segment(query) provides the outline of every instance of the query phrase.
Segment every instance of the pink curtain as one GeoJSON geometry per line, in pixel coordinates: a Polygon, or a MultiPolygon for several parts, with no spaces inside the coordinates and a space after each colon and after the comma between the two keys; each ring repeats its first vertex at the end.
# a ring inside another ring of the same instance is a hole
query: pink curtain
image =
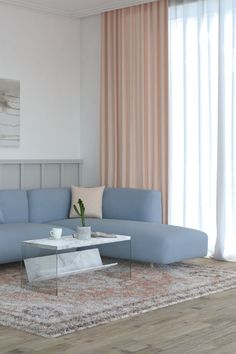
{"type": "Polygon", "coordinates": [[[145,4],[108,12],[102,15],[102,54],[101,95],[101,182],[107,186],[120,187],[153,188],[162,191],[163,205],[163,222],[167,220],[168,159],[168,5],[167,0],[162,0],[145,4]]]}

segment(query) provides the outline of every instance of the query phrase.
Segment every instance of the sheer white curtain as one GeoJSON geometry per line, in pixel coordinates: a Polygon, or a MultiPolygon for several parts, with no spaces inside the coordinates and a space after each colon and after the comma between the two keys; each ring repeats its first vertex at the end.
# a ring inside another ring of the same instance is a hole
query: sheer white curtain
{"type": "Polygon", "coordinates": [[[169,223],[189,227],[198,228],[208,233],[209,237],[209,254],[218,259],[222,259],[236,261],[236,0],[170,0],[169,15],[170,86],[169,159],[169,223]]]}

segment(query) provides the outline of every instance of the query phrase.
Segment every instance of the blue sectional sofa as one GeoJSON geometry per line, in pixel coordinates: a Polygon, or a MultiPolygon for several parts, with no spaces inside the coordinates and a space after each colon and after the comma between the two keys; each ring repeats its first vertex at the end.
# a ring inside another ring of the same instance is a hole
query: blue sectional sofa
{"type": "MultiPolygon", "coordinates": [[[[132,236],[132,260],[162,264],[166,264],[186,259],[205,256],[207,253],[208,239],[206,234],[200,231],[182,227],[161,224],[161,192],[150,190],[105,188],[103,197],[103,219],[87,218],[87,225],[92,226],[92,231],[96,231],[128,235],[132,236]]],[[[80,219],[68,219],[71,201],[71,193],[70,188],[53,188],[55,189],[16,190],[0,190],[0,263],[13,262],[21,260],[21,241],[49,237],[49,232],[53,226],[59,226],[63,228],[63,235],[67,235],[75,232],[76,226],[80,224],[80,219]]],[[[121,244],[118,249],[110,246],[103,250],[107,255],[127,259],[130,255],[125,246],[121,244]]]]}

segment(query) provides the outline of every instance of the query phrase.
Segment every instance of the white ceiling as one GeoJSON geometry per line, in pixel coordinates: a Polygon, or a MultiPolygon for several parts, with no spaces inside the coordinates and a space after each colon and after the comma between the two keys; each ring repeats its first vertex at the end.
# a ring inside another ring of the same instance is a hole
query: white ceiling
{"type": "Polygon", "coordinates": [[[55,14],[60,15],[76,18],[78,18],[96,14],[111,10],[134,5],[150,2],[155,0],[0,0],[0,3],[21,7],[29,8],[34,10],[47,12],[55,14]]]}

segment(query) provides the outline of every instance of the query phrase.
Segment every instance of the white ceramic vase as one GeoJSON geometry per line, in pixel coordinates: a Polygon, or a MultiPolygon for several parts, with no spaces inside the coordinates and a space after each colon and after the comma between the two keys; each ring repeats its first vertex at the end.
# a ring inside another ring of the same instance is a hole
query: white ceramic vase
{"type": "Polygon", "coordinates": [[[89,226],[85,226],[83,227],[77,226],[77,238],[80,240],[89,240],[91,237],[91,227],[89,226]]]}

